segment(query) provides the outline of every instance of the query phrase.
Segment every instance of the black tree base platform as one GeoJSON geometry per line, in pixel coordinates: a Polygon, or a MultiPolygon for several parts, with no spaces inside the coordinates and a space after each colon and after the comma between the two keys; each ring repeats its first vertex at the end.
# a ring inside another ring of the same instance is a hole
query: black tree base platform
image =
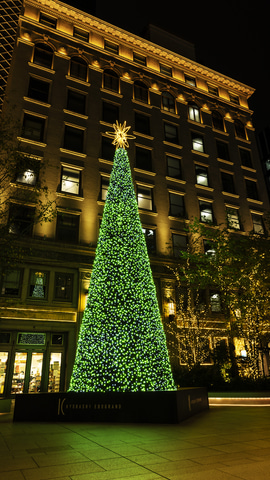
{"type": "Polygon", "coordinates": [[[201,411],[209,408],[207,390],[203,387],[197,388],[183,388],[177,391],[153,392],[137,392],[77,393],[72,392],[66,393],[52,393],[20,394],[16,395],[13,421],[21,421],[40,422],[44,421],[82,422],[158,423],[177,423],[201,411]]]}

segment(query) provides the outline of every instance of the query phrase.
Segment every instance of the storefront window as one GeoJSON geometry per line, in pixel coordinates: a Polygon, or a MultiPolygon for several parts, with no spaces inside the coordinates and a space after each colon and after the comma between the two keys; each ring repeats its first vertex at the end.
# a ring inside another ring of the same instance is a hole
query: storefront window
{"type": "Polygon", "coordinates": [[[6,369],[8,358],[8,352],[0,352],[0,394],[1,396],[4,392],[4,388],[6,376],[6,369]]]}
{"type": "Polygon", "coordinates": [[[50,366],[49,375],[48,392],[52,393],[55,392],[59,392],[60,388],[60,377],[61,367],[62,353],[56,352],[52,352],[50,356],[50,366]]]}
{"type": "Polygon", "coordinates": [[[40,391],[41,381],[42,370],[43,360],[43,353],[33,352],[32,354],[30,372],[29,385],[28,389],[28,393],[36,393],[40,391]]]}
{"type": "Polygon", "coordinates": [[[26,365],[27,357],[27,353],[25,352],[16,352],[15,357],[13,375],[11,392],[12,394],[23,393],[24,384],[25,380],[26,365]]]}

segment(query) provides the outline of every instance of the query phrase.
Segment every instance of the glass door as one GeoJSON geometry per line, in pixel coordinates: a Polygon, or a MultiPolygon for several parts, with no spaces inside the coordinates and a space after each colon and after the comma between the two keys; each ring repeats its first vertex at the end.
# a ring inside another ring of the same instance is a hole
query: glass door
{"type": "Polygon", "coordinates": [[[41,380],[43,361],[43,353],[39,352],[32,352],[31,359],[30,373],[28,387],[28,393],[36,393],[40,391],[41,384],[41,380]]]}
{"type": "Polygon", "coordinates": [[[12,381],[11,394],[26,393],[36,393],[40,391],[42,374],[43,362],[43,352],[34,352],[30,351],[24,352],[20,352],[16,351],[15,355],[12,381]]]}
{"type": "Polygon", "coordinates": [[[25,379],[26,368],[27,358],[27,352],[16,352],[15,355],[13,372],[12,383],[11,392],[12,394],[23,393],[24,389],[25,379]]]}
{"type": "Polygon", "coordinates": [[[61,365],[62,357],[62,353],[60,352],[51,352],[50,355],[49,379],[48,386],[48,392],[59,392],[60,388],[61,365]]]}
{"type": "Polygon", "coordinates": [[[6,378],[6,374],[8,358],[8,352],[0,352],[0,394],[1,396],[4,392],[5,382],[6,378]]]}

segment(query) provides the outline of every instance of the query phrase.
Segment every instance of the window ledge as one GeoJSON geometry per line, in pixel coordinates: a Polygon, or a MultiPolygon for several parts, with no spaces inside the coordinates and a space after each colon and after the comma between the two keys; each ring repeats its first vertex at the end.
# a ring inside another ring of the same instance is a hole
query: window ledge
{"type": "Polygon", "coordinates": [[[141,169],[134,167],[134,171],[138,173],[140,173],[152,176],[156,176],[156,172],[149,171],[141,169]]]}
{"type": "Polygon", "coordinates": [[[203,185],[197,184],[195,184],[195,187],[200,188],[207,191],[213,192],[214,190],[214,188],[203,185]]]}
{"type": "Polygon", "coordinates": [[[245,138],[240,137],[236,136],[235,137],[236,140],[244,142],[248,144],[251,144],[251,141],[245,138]]]}
{"type": "Polygon", "coordinates": [[[181,179],[179,179],[172,177],[167,176],[165,177],[167,181],[171,181],[182,184],[186,184],[186,181],[181,179]]]}
{"type": "Polygon", "coordinates": [[[100,88],[100,91],[103,92],[113,95],[119,98],[123,98],[123,95],[113,90],[106,89],[104,88],[100,88]]]}
{"type": "Polygon", "coordinates": [[[263,205],[263,201],[258,200],[247,197],[247,201],[250,202],[251,202],[255,203],[259,205],[263,205]]]}
{"type": "Polygon", "coordinates": [[[175,118],[180,119],[180,115],[174,112],[171,112],[166,110],[162,108],[161,109],[161,113],[164,114],[168,115],[175,118]]]}
{"type": "Polygon", "coordinates": [[[64,148],[60,148],[60,152],[62,153],[69,154],[81,157],[82,158],[86,158],[87,155],[83,153],[78,152],[69,150],[64,148]]]}
{"type": "Polygon", "coordinates": [[[221,135],[229,136],[229,133],[228,133],[223,130],[219,130],[213,127],[213,129],[212,127],[213,132],[223,134],[221,135]]]}
{"type": "Polygon", "coordinates": [[[89,82],[79,79],[75,77],[73,77],[70,75],[66,75],[66,79],[69,80],[70,80],[85,86],[90,87],[91,84],[89,82]]]}
{"type": "Polygon", "coordinates": [[[154,137],[147,134],[146,134],[139,132],[138,132],[134,130],[133,133],[135,136],[139,136],[150,140],[154,140],[154,137]]]}
{"type": "Polygon", "coordinates": [[[170,145],[168,146],[174,147],[180,149],[184,148],[182,147],[184,146],[175,143],[169,142],[165,140],[163,140],[163,144],[166,145],[170,145]]]}
{"type": "Polygon", "coordinates": [[[88,115],[81,114],[76,112],[65,109],[63,109],[63,111],[64,113],[78,117],[82,119],[88,120],[89,116],[88,118],[88,115]]]}
{"type": "Polygon", "coordinates": [[[206,158],[209,158],[209,154],[206,154],[206,153],[195,150],[192,149],[191,152],[195,154],[200,155],[206,158]]]}
{"type": "Polygon", "coordinates": [[[29,190],[34,191],[36,187],[36,185],[33,185],[21,182],[10,182],[10,185],[15,188],[22,188],[26,190],[29,190]]]}
{"type": "Polygon", "coordinates": [[[85,200],[83,199],[85,198],[79,195],[66,193],[64,192],[56,192],[56,195],[59,197],[71,199],[81,201],[85,200]]]}
{"type": "Polygon", "coordinates": [[[168,215],[168,217],[170,220],[177,221],[185,222],[186,218],[184,217],[176,216],[168,215]]]}
{"type": "Polygon", "coordinates": [[[33,62],[28,62],[28,65],[32,67],[36,68],[40,70],[42,70],[49,73],[54,74],[56,73],[55,70],[49,68],[41,65],[39,65],[33,62]]]}
{"type": "Polygon", "coordinates": [[[199,126],[203,128],[204,128],[207,126],[201,122],[193,121],[195,120],[188,119],[188,123],[192,124],[193,125],[199,126]]]}
{"type": "Polygon", "coordinates": [[[153,107],[153,106],[147,103],[136,99],[132,99],[132,102],[137,104],[141,106],[143,106],[147,108],[152,109],[153,107]]]}
{"type": "Polygon", "coordinates": [[[109,165],[113,165],[113,161],[101,158],[100,156],[98,159],[98,160],[100,163],[104,163],[109,165]]]}
{"type": "Polygon", "coordinates": [[[240,197],[239,194],[235,194],[230,192],[222,191],[222,194],[226,196],[229,196],[234,198],[238,198],[240,197]]]}
{"type": "Polygon", "coordinates": [[[157,216],[158,214],[159,213],[148,210],[140,209],[139,207],[139,213],[141,214],[145,214],[153,216],[157,216]]]}
{"type": "Polygon", "coordinates": [[[47,144],[42,142],[35,141],[35,140],[22,137],[17,137],[17,140],[21,142],[28,143],[36,146],[45,147],[47,146],[47,144]]]}
{"type": "Polygon", "coordinates": [[[234,165],[232,161],[220,158],[217,158],[217,161],[225,163],[229,165],[234,165]]]}
{"type": "Polygon", "coordinates": [[[51,104],[46,103],[48,102],[44,102],[28,97],[23,97],[24,100],[35,104],[49,108],[51,107],[51,104]]]}
{"type": "Polygon", "coordinates": [[[249,167],[242,165],[241,164],[241,168],[245,170],[247,170],[251,172],[256,173],[256,169],[252,168],[253,167],[249,167]]]}

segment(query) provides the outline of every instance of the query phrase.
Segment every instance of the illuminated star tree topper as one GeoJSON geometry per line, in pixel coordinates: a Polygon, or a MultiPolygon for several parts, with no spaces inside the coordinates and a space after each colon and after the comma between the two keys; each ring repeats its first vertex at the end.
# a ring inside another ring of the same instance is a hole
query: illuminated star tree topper
{"type": "Polygon", "coordinates": [[[123,125],[118,123],[117,119],[115,124],[113,124],[114,132],[106,132],[106,134],[114,139],[112,143],[112,144],[116,146],[116,150],[118,148],[124,148],[124,149],[129,147],[128,139],[134,139],[135,137],[136,136],[128,135],[127,133],[131,127],[130,126],[126,127],[126,121],[124,121],[123,125]]]}
{"type": "Polygon", "coordinates": [[[78,342],[76,356],[70,383],[69,391],[80,392],[126,392],[175,390],[165,337],[145,240],[139,215],[136,197],[133,185],[128,155],[126,150],[129,126],[114,124],[113,142],[117,147],[114,159],[91,276],[87,303],[83,316],[78,342]]]}

